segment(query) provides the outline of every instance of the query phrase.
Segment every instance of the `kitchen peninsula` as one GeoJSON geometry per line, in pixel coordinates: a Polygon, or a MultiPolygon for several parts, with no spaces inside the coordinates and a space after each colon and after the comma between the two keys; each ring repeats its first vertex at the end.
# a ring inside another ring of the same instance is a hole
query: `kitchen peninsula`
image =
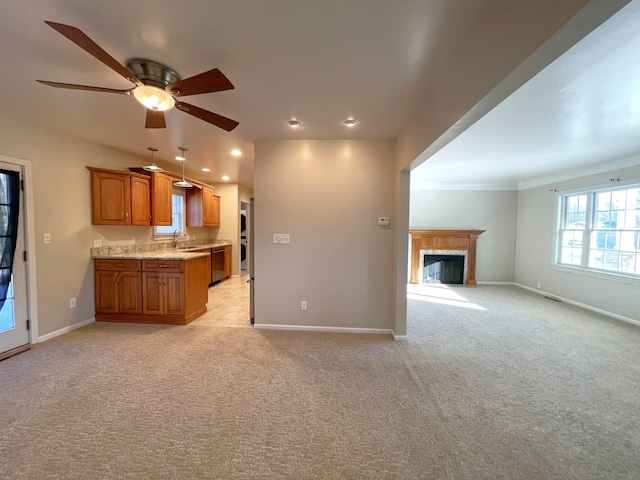
{"type": "Polygon", "coordinates": [[[181,242],[180,248],[171,248],[170,242],[135,245],[127,245],[92,248],[92,255],[94,262],[96,321],[148,323],[183,325],[189,323],[207,311],[208,287],[211,277],[211,252],[221,248],[230,248],[230,242],[210,239],[207,243],[181,242]]]}

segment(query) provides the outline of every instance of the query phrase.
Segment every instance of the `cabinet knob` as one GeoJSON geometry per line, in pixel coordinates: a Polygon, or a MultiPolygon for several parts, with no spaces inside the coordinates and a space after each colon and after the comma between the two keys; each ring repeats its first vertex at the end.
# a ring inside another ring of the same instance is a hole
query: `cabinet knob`
{"type": "Polygon", "coordinates": [[[162,280],[160,277],[158,281],[159,285],[162,285],[162,280]]]}
{"type": "Polygon", "coordinates": [[[158,266],[161,268],[168,268],[169,266],[170,265],[162,264],[158,266]]]}

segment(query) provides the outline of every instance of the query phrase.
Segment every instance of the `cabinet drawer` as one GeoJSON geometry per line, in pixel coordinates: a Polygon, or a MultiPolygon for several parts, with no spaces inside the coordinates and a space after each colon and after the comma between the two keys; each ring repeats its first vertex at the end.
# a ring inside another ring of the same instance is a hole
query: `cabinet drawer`
{"type": "Polygon", "coordinates": [[[141,260],[103,259],[95,259],[94,262],[95,270],[110,271],[140,271],[141,267],[141,260]]]}
{"type": "Polygon", "coordinates": [[[163,261],[155,260],[142,260],[142,270],[145,271],[168,272],[184,272],[184,261],[176,260],[163,261]]]}

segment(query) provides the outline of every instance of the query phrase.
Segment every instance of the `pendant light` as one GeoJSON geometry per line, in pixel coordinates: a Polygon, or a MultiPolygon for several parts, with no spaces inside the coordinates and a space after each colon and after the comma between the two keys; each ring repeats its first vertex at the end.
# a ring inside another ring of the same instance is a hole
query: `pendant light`
{"type": "Polygon", "coordinates": [[[182,158],[182,180],[173,183],[174,186],[184,188],[192,188],[193,186],[194,185],[190,183],[185,180],[184,169],[184,165],[186,162],[186,156],[185,152],[189,150],[188,149],[184,147],[178,147],[178,148],[182,153],[180,156],[175,159],[182,158]]]}
{"type": "Polygon", "coordinates": [[[155,164],[154,155],[158,150],[157,148],[149,147],[147,149],[151,151],[152,161],[151,165],[145,166],[143,166],[143,170],[151,172],[163,172],[164,170],[155,164]]]}

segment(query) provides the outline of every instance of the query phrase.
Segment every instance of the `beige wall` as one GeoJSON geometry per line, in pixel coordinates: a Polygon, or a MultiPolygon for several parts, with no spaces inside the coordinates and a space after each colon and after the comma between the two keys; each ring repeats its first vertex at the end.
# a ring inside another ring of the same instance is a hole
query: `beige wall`
{"type": "Polygon", "coordinates": [[[391,228],[377,226],[377,218],[384,215],[392,218],[394,181],[394,141],[335,140],[305,140],[301,141],[258,141],[255,147],[255,286],[256,323],[391,329],[393,321],[392,305],[393,287],[393,237],[391,228]],[[273,233],[288,233],[291,237],[291,244],[272,244],[273,233]],[[308,301],[308,311],[302,312],[299,304],[303,300],[308,301]]]}
{"type": "Polygon", "coordinates": [[[605,188],[612,186],[608,179],[615,176],[624,179],[640,178],[640,165],[637,166],[566,181],[520,191],[518,196],[515,277],[517,283],[536,289],[539,281],[542,291],[549,293],[635,320],[640,322],[640,280],[631,281],[619,279],[610,275],[591,276],[583,272],[560,269],[553,266],[557,201],[556,196],[550,189],[558,189],[558,194],[577,188],[594,188],[599,185],[605,188]]]}
{"type": "Polygon", "coordinates": [[[121,169],[141,164],[139,160],[109,149],[42,132],[18,123],[0,118],[0,153],[7,156],[31,161],[33,173],[34,207],[39,326],[39,335],[44,335],[91,318],[94,314],[93,271],[89,250],[95,237],[119,241],[130,240],[134,234],[146,239],[150,233],[137,229],[150,230],[143,227],[117,228],[113,231],[107,231],[102,227],[92,227],[91,222],[89,173],[84,166],[89,165],[106,168],[121,169]],[[43,244],[43,233],[51,233],[52,244],[43,244]],[[69,300],[72,296],[77,298],[77,308],[69,309],[69,300]]]}
{"type": "Polygon", "coordinates": [[[221,183],[214,185],[215,189],[214,193],[221,196],[220,208],[221,210],[221,225],[217,230],[217,238],[229,240],[232,242],[232,275],[239,275],[238,255],[239,247],[239,219],[238,196],[238,184],[231,184],[221,183]]]}
{"type": "Polygon", "coordinates": [[[472,229],[487,230],[478,238],[477,249],[477,280],[493,282],[513,282],[514,251],[517,199],[517,191],[490,191],[412,190],[410,202],[410,229],[472,229]]]}
{"type": "MultiPolygon", "coordinates": [[[[0,117],[0,155],[31,161],[33,174],[34,208],[39,324],[39,337],[93,318],[95,313],[93,267],[89,252],[94,239],[101,239],[104,245],[130,243],[133,237],[137,243],[153,241],[153,227],[92,226],[91,221],[90,178],[86,165],[125,171],[129,166],[141,166],[146,162],[110,149],[41,131],[12,120],[8,121],[0,117]],[[52,244],[43,244],[43,233],[51,233],[52,244]],[[69,309],[69,299],[73,297],[77,298],[77,307],[69,309]]],[[[217,229],[187,229],[186,233],[204,237],[215,235],[217,229]]]]}

